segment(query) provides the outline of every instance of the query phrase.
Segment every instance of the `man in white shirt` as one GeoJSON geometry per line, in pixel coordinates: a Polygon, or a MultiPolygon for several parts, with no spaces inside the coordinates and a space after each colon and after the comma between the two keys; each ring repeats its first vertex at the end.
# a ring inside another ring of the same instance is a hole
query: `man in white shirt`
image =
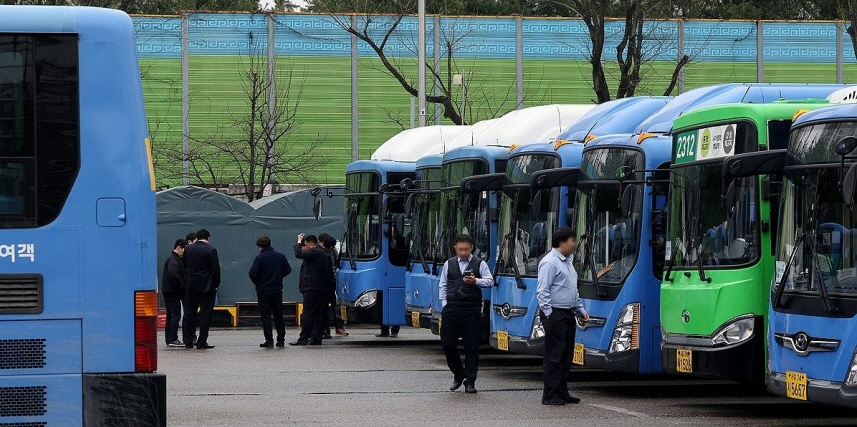
{"type": "Polygon", "coordinates": [[[453,243],[457,255],[446,261],[440,277],[439,297],[443,305],[441,330],[440,331],[441,341],[450,371],[454,374],[454,381],[449,390],[455,391],[464,384],[466,393],[472,394],[477,392],[475,385],[479,360],[479,344],[481,339],[483,298],[481,289],[493,286],[494,282],[491,272],[484,260],[473,256],[474,242],[468,234],[458,235],[453,243]],[[458,348],[459,337],[463,340],[465,351],[465,362],[463,366],[458,348]]]}

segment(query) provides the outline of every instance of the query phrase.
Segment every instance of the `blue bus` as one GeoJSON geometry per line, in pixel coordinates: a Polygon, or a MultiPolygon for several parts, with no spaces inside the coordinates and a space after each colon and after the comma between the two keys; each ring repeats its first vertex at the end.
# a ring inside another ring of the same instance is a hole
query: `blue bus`
{"type": "MultiPolygon", "coordinates": [[[[769,316],[767,335],[768,357],[768,389],[774,393],[796,399],[857,407],[857,220],[854,215],[855,189],[857,182],[857,105],[849,104],[828,107],[803,114],[794,121],[786,153],[768,153],[768,163],[778,163],[784,172],[779,224],[772,224],[778,229],[779,239],[774,277],[771,282],[769,316]]],[[[762,160],[742,159],[746,165],[759,164],[762,160]]]]}
{"type": "Polygon", "coordinates": [[[100,426],[132,423],[137,426],[166,426],[166,377],[157,371],[156,208],[153,175],[133,24],[127,14],[112,10],[80,7],[0,6],[0,266],[0,402],[0,424],[11,426],[100,426]]]}
{"type": "Polygon", "coordinates": [[[607,102],[592,109],[561,134],[555,142],[522,146],[510,151],[500,206],[499,233],[501,239],[496,272],[496,286],[491,293],[491,333],[489,341],[492,347],[516,353],[542,354],[543,336],[535,295],[537,266],[540,258],[550,250],[550,236],[553,229],[570,224],[574,207],[574,192],[557,185],[543,191],[531,191],[532,174],[542,170],[563,167],[574,167],[579,164],[584,144],[599,134],[627,133],[633,131],[640,122],[668,103],[670,97],[633,97],[607,102]]]}
{"type": "Polygon", "coordinates": [[[362,323],[386,325],[402,325],[405,318],[405,297],[404,278],[405,268],[409,261],[409,250],[404,219],[406,195],[401,186],[402,180],[415,180],[415,163],[384,160],[361,160],[350,163],[346,168],[345,203],[345,235],[341,243],[340,267],[337,273],[338,310],[336,314],[340,319],[362,323]]]}
{"type": "Polygon", "coordinates": [[[416,162],[416,179],[413,183],[413,189],[408,188],[404,191],[410,191],[405,208],[406,214],[411,216],[410,259],[405,276],[406,323],[415,327],[430,328],[431,320],[431,306],[433,299],[432,288],[438,286],[431,283],[438,281],[437,268],[435,261],[436,246],[440,235],[441,196],[440,192],[443,154],[434,154],[423,157],[416,162]]]}

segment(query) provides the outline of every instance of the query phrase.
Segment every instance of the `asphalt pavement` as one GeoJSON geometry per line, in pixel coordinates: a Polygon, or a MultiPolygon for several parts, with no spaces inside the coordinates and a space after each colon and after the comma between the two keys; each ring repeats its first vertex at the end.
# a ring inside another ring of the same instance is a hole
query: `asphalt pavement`
{"type": "MultiPolygon", "coordinates": [[[[452,378],[446,367],[438,338],[426,330],[403,327],[399,338],[375,338],[376,328],[350,328],[351,336],[326,340],[323,346],[289,347],[282,349],[259,349],[262,337],[259,329],[213,330],[209,342],[217,348],[205,350],[160,347],[158,368],[168,376],[168,426],[310,426],[317,425],[374,427],[379,426],[472,426],[513,427],[536,426],[671,426],[675,425],[774,426],[857,425],[857,411],[789,400],[767,394],[762,390],[730,382],[669,377],[650,378],[583,368],[571,371],[572,393],[582,398],[582,404],[551,407],[541,405],[541,359],[483,349],[476,395],[448,391],[452,378]]],[[[287,340],[296,338],[297,329],[289,328],[287,340]]]]}

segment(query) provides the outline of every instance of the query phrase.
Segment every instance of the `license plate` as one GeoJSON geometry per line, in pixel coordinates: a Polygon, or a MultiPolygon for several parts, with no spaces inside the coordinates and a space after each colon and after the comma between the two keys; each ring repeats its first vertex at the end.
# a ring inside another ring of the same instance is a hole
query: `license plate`
{"type": "Polygon", "coordinates": [[[508,345],[509,341],[508,331],[497,331],[497,349],[503,351],[509,351],[508,345]]]}
{"type": "Polygon", "coordinates": [[[572,363],[576,365],[584,365],[584,354],[585,348],[583,344],[579,343],[575,343],[574,348],[572,363]]]}
{"type": "Polygon", "coordinates": [[[340,308],[340,318],[343,320],[347,320],[348,316],[347,312],[347,308],[345,305],[341,305],[340,308]]]}
{"type": "Polygon", "coordinates": [[[786,397],[801,400],[807,400],[807,375],[804,373],[790,371],[786,371],[786,397]]]}
{"type": "Polygon", "coordinates": [[[676,371],[682,373],[693,373],[692,360],[692,351],[688,349],[676,349],[676,371]]]}
{"type": "Polygon", "coordinates": [[[411,315],[412,326],[416,327],[420,327],[420,313],[416,312],[412,312],[411,315]]]}

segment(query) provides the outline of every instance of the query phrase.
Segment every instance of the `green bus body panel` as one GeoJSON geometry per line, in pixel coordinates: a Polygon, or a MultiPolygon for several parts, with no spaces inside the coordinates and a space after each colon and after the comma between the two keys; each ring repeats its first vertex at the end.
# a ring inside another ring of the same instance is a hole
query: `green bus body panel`
{"type": "Polygon", "coordinates": [[[673,283],[665,282],[661,288],[661,325],[667,332],[688,335],[711,336],[721,326],[729,320],[738,316],[751,313],[758,316],[766,315],[768,308],[768,282],[762,279],[767,276],[769,280],[773,270],[773,257],[764,257],[764,261],[747,268],[723,270],[708,269],[705,274],[713,280],[710,284],[701,282],[696,271],[692,269],[690,278],[686,277],[683,270],[679,272],[673,271],[673,283]],[[689,323],[684,323],[682,314],[685,309],[689,315],[689,323]],[[759,285],[764,282],[764,286],[759,285]]]}
{"type": "MultiPolygon", "coordinates": [[[[710,336],[725,323],[738,316],[751,313],[760,316],[767,316],[770,282],[773,275],[775,258],[772,251],[771,227],[767,231],[760,231],[760,258],[754,264],[729,268],[706,268],[705,273],[712,280],[710,284],[701,281],[696,268],[673,268],[671,275],[673,282],[663,281],[661,287],[661,326],[667,333],[676,334],[710,336]],[[690,317],[687,323],[683,322],[682,313],[686,309],[690,317]],[[690,271],[690,278],[684,275],[690,271]]],[[[746,121],[753,122],[757,129],[758,145],[768,145],[767,121],[792,120],[798,111],[815,109],[830,105],[826,102],[778,102],[769,104],[730,104],[707,107],[683,115],[674,120],[673,135],[682,135],[695,128],[704,127],[708,125],[746,121]]],[[[759,222],[771,221],[770,202],[762,198],[762,188],[759,184],[759,222]]],[[[674,143],[673,154],[674,159],[676,147],[674,143]]],[[[721,197],[718,193],[709,197],[721,197]]],[[[680,164],[691,163],[686,160],[680,164]]]]}

